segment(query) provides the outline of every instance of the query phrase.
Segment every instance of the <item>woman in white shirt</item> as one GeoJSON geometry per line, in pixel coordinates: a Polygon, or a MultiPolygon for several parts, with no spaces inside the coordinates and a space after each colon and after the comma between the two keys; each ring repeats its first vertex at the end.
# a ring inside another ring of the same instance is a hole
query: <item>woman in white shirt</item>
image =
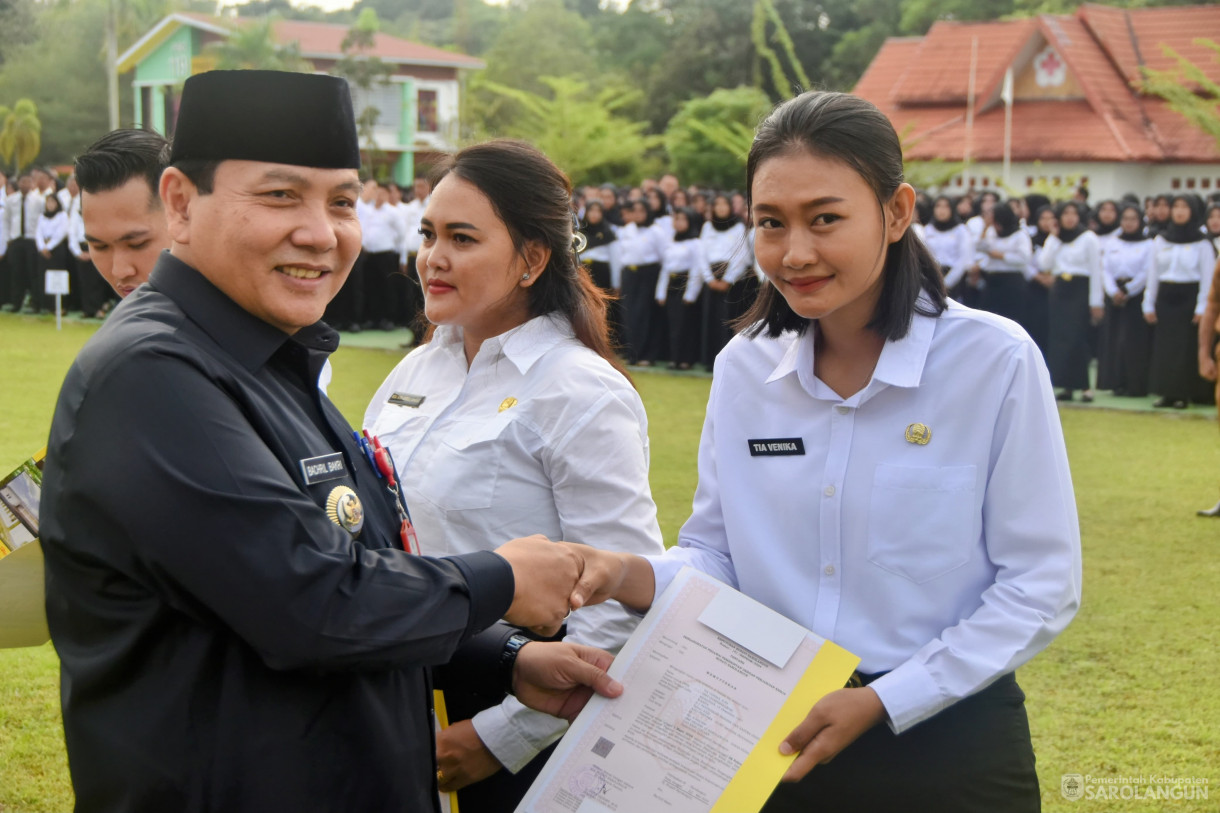
{"type": "Polygon", "coordinates": [[[656,290],[657,303],[666,309],[671,369],[689,370],[698,359],[701,324],[699,301],[705,278],[710,274],[709,264],[704,254],[698,231],[694,224],[696,216],[692,209],[676,209],[672,216],[673,238],[664,251],[661,270],[656,290]]]}
{"type": "Polygon", "coordinates": [[[903,180],[900,142],[890,122],[870,103],[846,94],[809,92],[780,106],[761,124],[748,158],[747,179],[757,231],[756,258],[770,280],[747,316],[756,322],[729,343],[716,366],[700,448],[698,490],[677,547],[650,559],[583,550],[587,583],[637,609],[647,607],[684,564],[711,574],[861,657],[857,682],[820,699],[780,747],[781,753],[800,752],[763,812],[840,810],[1037,811],[1039,790],[1022,693],[1012,674],[1065,628],[1079,604],[1081,571],[1078,526],[1068,463],[1050,380],[1035,344],[1009,321],[947,301],[938,265],[909,229],[914,192],[903,180]],[[784,438],[788,455],[765,455],[766,440],[784,438]]]}
{"type": "Polygon", "coordinates": [[[1118,230],[1104,243],[1102,252],[1103,282],[1106,299],[1106,312],[1103,323],[1103,338],[1099,352],[1098,387],[1120,396],[1143,397],[1147,395],[1152,336],[1150,327],[1143,318],[1142,308],[1148,268],[1154,246],[1145,229],[1141,207],[1127,202],[1121,207],[1118,230]]]}
{"type": "Polygon", "coordinates": [[[705,295],[702,363],[711,370],[716,356],[733,335],[730,322],[744,311],[741,301],[746,294],[747,287],[743,281],[749,266],[749,256],[746,241],[746,227],[742,219],[734,213],[729,195],[720,192],[713,197],[710,219],[703,224],[700,236],[703,251],[709,263],[705,295]]]}
{"type": "Polygon", "coordinates": [[[966,226],[954,212],[952,201],[947,195],[940,195],[933,201],[931,221],[924,230],[923,239],[942,270],[946,288],[952,293],[963,279],[968,266],[973,263],[974,240],[966,226]]]}
{"type": "Polygon", "coordinates": [[[1080,203],[1069,201],[1059,205],[1057,230],[1046,240],[1039,262],[1041,270],[1049,272],[1054,279],[1050,292],[1049,305],[1048,359],[1052,382],[1060,389],[1058,400],[1071,401],[1075,390],[1082,390],[1082,400],[1088,402],[1094,400],[1089,375],[1089,365],[1092,354],[1089,339],[1090,325],[1099,323],[1103,315],[1103,294],[1100,246],[1097,236],[1085,228],[1083,220],[1085,213],[1080,203]]]}
{"type": "Polygon", "coordinates": [[[624,330],[622,350],[629,363],[650,366],[660,353],[665,341],[659,316],[663,312],[655,303],[654,293],[660,271],[661,256],[666,242],[667,227],[656,228],[646,203],[642,200],[636,200],[623,207],[624,225],[616,231],[621,278],[622,303],[624,330]]]}
{"type": "Polygon", "coordinates": [[[986,228],[983,238],[978,244],[978,251],[982,255],[980,265],[985,283],[982,308],[992,313],[1020,322],[1024,311],[1024,292],[1029,261],[1032,255],[1032,244],[1029,236],[1022,228],[1017,214],[1007,205],[996,205],[993,211],[991,225],[986,228]]]}
{"type": "MultiPolygon", "coordinates": [[[[434,327],[427,343],[406,356],[371,400],[364,426],[391,450],[423,553],[442,555],[490,549],[512,529],[634,553],[659,553],[663,547],[648,483],[648,438],[644,406],[610,349],[605,318],[605,297],[580,266],[576,256],[568,179],[540,152],[523,142],[496,141],[463,149],[443,167],[421,220],[423,238],[417,264],[425,295],[425,314],[434,327]]],[[[543,761],[535,758],[567,729],[563,721],[525,709],[514,699],[473,693],[446,696],[454,724],[437,737],[441,789],[462,789],[458,799],[463,812],[512,810],[543,761]]],[[[617,652],[637,620],[616,604],[576,610],[567,622],[567,637],[617,652]]]]}
{"type": "MultiPolygon", "coordinates": [[[[52,269],[65,271],[69,269],[69,253],[67,244],[69,225],[68,217],[58,196],[48,193],[44,202],[44,209],[35,228],[35,247],[38,253],[39,271],[39,283],[44,279],[46,271],[52,269]]],[[[41,289],[30,294],[37,313],[39,301],[50,311],[54,308],[50,297],[42,294],[41,289]]]]}
{"type": "Polygon", "coordinates": [[[1200,200],[1194,195],[1177,195],[1172,198],[1168,223],[1154,239],[1143,309],[1147,321],[1154,326],[1151,391],[1161,396],[1153,406],[1184,409],[1190,401],[1209,403],[1212,397],[1211,386],[1197,374],[1197,325],[1205,309],[1211,277],[1216,258],[1212,245],[1203,232],[1203,208],[1200,200]]]}

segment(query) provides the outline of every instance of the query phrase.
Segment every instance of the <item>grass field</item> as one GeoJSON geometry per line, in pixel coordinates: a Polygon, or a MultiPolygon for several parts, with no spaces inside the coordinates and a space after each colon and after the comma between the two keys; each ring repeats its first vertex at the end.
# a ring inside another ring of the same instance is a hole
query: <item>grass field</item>
{"type": "MultiPolygon", "coordinates": [[[[1066,634],[1018,674],[1026,692],[1046,811],[1220,811],[1220,529],[1220,521],[1195,518],[1194,509],[1214,502],[1220,482],[1220,441],[1214,421],[1161,415],[1067,408],[1063,420],[1075,481],[1084,549],[1084,605],[1066,634]],[[1145,778],[1139,789],[1144,795],[1160,778],[1208,780],[1208,798],[1122,799],[1122,785],[1102,785],[1097,779],[1145,778]],[[1121,798],[1066,801],[1059,791],[1063,774],[1086,774],[1094,789],[1112,787],[1121,798]]],[[[73,807],[59,721],[57,659],[48,646],[0,652],[0,813],[60,813],[73,807]]],[[[0,314],[0,345],[7,383],[0,395],[0,469],[13,468],[44,443],[58,386],[74,354],[96,327],[69,323],[58,334],[50,321],[0,314]]],[[[641,373],[635,377],[650,414],[653,490],[666,540],[672,543],[688,509],[695,482],[695,456],[708,379],[641,373]]],[[[345,349],[336,354],[331,396],[350,419],[359,421],[368,396],[399,356],[388,351],[345,349]]]]}

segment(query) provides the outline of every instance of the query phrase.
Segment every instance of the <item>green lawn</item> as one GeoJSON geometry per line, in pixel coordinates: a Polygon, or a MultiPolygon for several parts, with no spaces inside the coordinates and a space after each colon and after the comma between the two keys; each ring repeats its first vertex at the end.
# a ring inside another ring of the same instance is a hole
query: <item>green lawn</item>
{"type": "MultiPolygon", "coordinates": [[[[1220,805],[1220,625],[1220,522],[1193,517],[1194,509],[1212,503],[1220,491],[1220,439],[1215,422],[1167,415],[1067,408],[1062,415],[1073,467],[1084,543],[1085,600],[1077,619],[1061,638],[1019,674],[1026,692],[1046,809],[1118,813],[1129,810],[1215,811],[1220,805]],[[1195,777],[1210,780],[1208,800],[1064,800],[1059,789],[1062,774],[1102,777],[1195,777]]],[[[72,806],[58,715],[57,662],[50,645],[35,649],[0,651],[0,813],[58,813],[72,806]]],[[[44,443],[58,385],[75,352],[96,327],[69,323],[57,334],[52,321],[0,314],[0,341],[9,385],[0,394],[0,468],[14,467],[44,443]]],[[[652,484],[666,540],[672,543],[687,512],[695,483],[695,454],[709,380],[642,372],[635,377],[649,411],[652,443],[652,484]]],[[[332,397],[350,419],[359,421],[368,396],[399,356],[383,350],[349,349],[336,353],[332,397]]]]}

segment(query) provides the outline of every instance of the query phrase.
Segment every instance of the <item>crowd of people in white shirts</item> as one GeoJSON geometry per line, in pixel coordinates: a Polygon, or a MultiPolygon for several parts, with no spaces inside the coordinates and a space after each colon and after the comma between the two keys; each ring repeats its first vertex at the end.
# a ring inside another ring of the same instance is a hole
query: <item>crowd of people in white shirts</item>
{"type": "Polygon", "coordinates": [[[1095,387],[1128,397],[1158,396],[1153,406],[1183,409],[1191,403],[1214,403],[1213,384],[1198,376],[1197,324],[1205,308],[1220,245],[1220,201],[1187,193],[1150,196],[1142,201],[1133,194],[1090,207],[1083,189],[1073,199],[1055,204],[1039,194],[1002,200],[994,190],[976,196],[926,198],[920,201],[921,234],[944,270],[946,284],[958,301],[1010,317],[1022,325],[1043,350],[1060,400],[1093,400],[1095,387]],[[1097,360],[1096,376],[1090,376],[1091,360],[1097,360]]]}
{"type": "MultiPolygon", "coordinates": [[[[1157,396],[1154,406],[1172,408],[1214,401],[1213,385],[1198,375],[1196,325],[1204,310],[1220,244],[1220,194],[1207,200],[1190,193],[1124,197],[1089,206],[1083,188],[1071,200],[1055,203],[1038,194],[1004,200],[994,189],[957,196],[919,194],[917,230],[941,266],[949,292],[960,302],[1008,317],[1021,324],[1043,350],[1060,399],[1092,401],[1095,388],[1130,397],[1157,396]]],[[[595,283],[609,294],[611,330],[624,358],[632,365],[668,364],[671,369],[710,368],[763,280],[753,261],[753,231],[742,193],[681,186],[673,174],[632,187],[586,186],[575,191],[571,208],[581,236],[580,257],[595,283]]],[[[63,308],[102,319],[116,299],[90,263],[75,179],[60,186],[52,170],[35,167],[12,181],[0,172],[0,309],[36,313],[54,308],[44,290],[43,273],[49,269],[69,270],[71,283],[63,308]]],[[[363,249],[351,276],[327,311],[326,320],[342,331],[413,329],[416,343],[423,334],[423,298],[414,266],[430,184],[421,177],[409,188],[367,180],[358,206],[363,249]]]]}
{"type": "Polygon", "coordinates": [[[69,291],[62,303],[64,311],[80,311],[86,316],[103,318],[115,300],[112,290],[91,265],[80,210],[80,190],[71,176],[62,187],[51,168],[34,167],[11,178],[0,168],[0,311],[36,313],[55,310],[53,299],[45,294],[45,271],[50,270],[68,271],[69,291]]]}

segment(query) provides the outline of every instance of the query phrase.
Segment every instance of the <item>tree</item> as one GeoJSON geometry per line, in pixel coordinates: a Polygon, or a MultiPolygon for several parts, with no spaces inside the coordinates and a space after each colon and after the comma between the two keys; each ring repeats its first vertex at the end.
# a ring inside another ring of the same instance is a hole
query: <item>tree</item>
{"type": "MultiPolygon", "coordinates": [[[[385,85],[395,69],[375,55],[371,55],[380,23],[376,10],[367,6],[360,13],[355,24],[351,27],[341,44],[342,58],[336,62],[332,73],[345,78],[366,95],[376,86],[385,85]]],[[[356,112],[356,123],[359,136],[366,148],[364,165],[373,172],[381,152],[376,139],[376,127],[381,115],[381,110],[369,102],[356,112]]]]}
{"type": "Polygon", "coordinates": [[[206,50],[215,56],[217,69],[251,69],[293,71],[312,71],[310,63],[301,57],[299,44],[294,42],[286,45],[279,45],[274,41],[273,28],[279,16],[271,15],[261,21],[240,27],[227,38],[207,46],[206,50]]]}
{"type": "MultiPolygon", "coordinates": [[[[1163,71],[1144,68],[1143,91],[1163,98],[1173,110],[1184,117],[1193,125],[1208,134],[1220,145],[1220,84],[1210,78],[1204,70],[1191,62],[1169,46],[1163,44],[1162,51],[1176,61],[1176,68],[1163,71]]],[[[1201,38],[1194,40],[1194,44],[1204,47],[1214,52],[1212,60],[1220,64],[1220,42],[1201,38]]]]}
{"type": "Polygon", "coordinates": [[[610,87],[593,93],[588,83],[572,78],[543,77],[541,81],[550,89],[550,94],[543,95],[491,82],[484,82],[485,89],[514,100],[525,112],[506,134],[532,142],[566,172],[578,184],[637,180],[647,169],[646,153],[660,145],[660,137],[644,135],[645,124],[618,116],[615,112],[632,103],[640,91],[610,87]]]}
{"type": "Polygon", "coordinates": [[[15,165],[18,172],[32,164],[41,151],[41,134],[42,126],[39,119],[36,105],[28,97],[17,101],[12,110],[0,105],[0,156],[6,165],[15,165]]]}
{"type": "Polygon", "coordinates": [[[680,178],[725,189],[739,187],[744,183],[746,158],[755,126],[771,108],[771,100],[758,88],[743,86],[738,88],[716,90],[706,97],[692,99],[684,103],[670,122],[665,134],[665,145],[671,161],[671,168],[680,178]]]}

